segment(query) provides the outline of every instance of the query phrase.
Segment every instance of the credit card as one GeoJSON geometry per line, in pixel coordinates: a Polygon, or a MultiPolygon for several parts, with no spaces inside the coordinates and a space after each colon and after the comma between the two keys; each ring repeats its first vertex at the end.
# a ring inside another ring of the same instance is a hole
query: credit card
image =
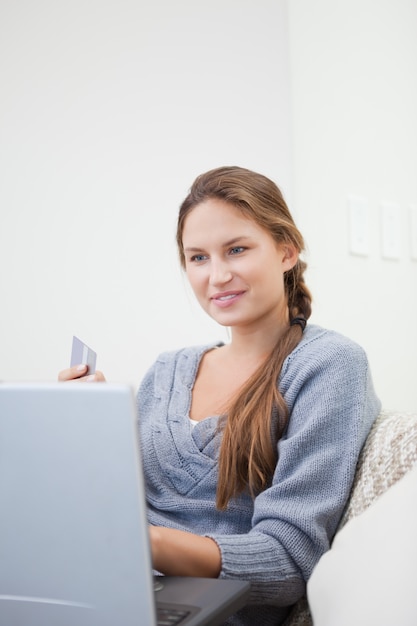
{"type": "Polygon", "coordinates": [[[75,365],[84,364],[88,366],[88,374],[94,374],[96,369],[96,353],[77,337],[73,336],[71,359],[70,365],[71,367],[75,365]]]}

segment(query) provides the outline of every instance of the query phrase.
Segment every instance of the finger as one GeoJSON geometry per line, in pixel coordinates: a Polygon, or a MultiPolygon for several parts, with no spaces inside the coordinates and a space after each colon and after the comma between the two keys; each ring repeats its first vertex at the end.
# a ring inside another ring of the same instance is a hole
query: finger
{"type": "Polygon", "coordinates": [[[86,364],[80,364],[67,369],[60,371],[58,377],[58,381],[63,381],[63,382],[72,380],[77,379],[83,376],[87,373],[88,368],[86,364]]]}
{"type": "Polygon", "coordinates": [[[93,382],[106,382],[106,380],[102,372],[101,371],[97,371],[93,374],[87,375],[80,378],[79,379],[80,382],[88,382],[86,383],[93,382]]]}

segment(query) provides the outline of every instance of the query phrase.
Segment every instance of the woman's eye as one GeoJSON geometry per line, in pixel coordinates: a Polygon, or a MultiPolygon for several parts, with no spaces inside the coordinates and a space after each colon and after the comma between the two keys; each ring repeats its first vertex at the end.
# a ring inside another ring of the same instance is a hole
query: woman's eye
{"type": "Polygon", "coordinates": [[[236,255],[241,253],[246,249],[242,246],[236,246],[230,249],[230,254],[232,255],[236,255]]]}
{"type": "Polygon", "coordinates": [[[205,255],[201,254],[194,254],[190,259],[191,262],[201,262],[205,260],[206,259],[205,255]]]}

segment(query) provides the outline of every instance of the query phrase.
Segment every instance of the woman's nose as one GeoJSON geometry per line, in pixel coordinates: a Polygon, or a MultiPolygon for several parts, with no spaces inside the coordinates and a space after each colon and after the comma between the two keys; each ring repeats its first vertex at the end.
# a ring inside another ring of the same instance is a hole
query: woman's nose
{"type": "Polygon", "coordinates": [[[212,260],[210,266],[210,284],[214,286],[219,285],[223,285],[231,280],[233,275],[229,266],[228,263],[222,260],[212,260]]]}

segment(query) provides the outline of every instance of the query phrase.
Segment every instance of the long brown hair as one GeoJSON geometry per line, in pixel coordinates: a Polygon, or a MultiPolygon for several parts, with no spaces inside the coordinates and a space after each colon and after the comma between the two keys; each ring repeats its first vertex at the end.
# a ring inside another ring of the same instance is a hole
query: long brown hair
{"type": "MultiPolygon", "coordinates": [[[[304,281],[305,262],[298,258],[296,265],[284,275],[284,283],[289,313],[290,324],[271,351],[269,356],[239,390],[227,409],[227,418],[222,422],[223,436],[220,450],[216,506],[222,510],[226,509],[230,499],[248,489],[253,497],[267,487],[271,480],[277,460],[277,442],[285,430],[288,418],[288,409],[277,384],[284,360],[294,349],[302,337],[303,326],[299,324],[291,325],[291,321],[298,316],[307,321],[311,313],[311,295],[304,281]]],[[[233,166],[213,169],[197,177],[180,208],[177,227],[177,241],[181,265],[186,267],[182,239],[184,223],[189,212],[200,203],[210,198],[217,198],[228,202],[271,234],[276,243],[291,243],[300,254],[304,249],[303,237],[296,226],[280,190],[273,181],[262,175],[247,169],[233,166]]]]}

